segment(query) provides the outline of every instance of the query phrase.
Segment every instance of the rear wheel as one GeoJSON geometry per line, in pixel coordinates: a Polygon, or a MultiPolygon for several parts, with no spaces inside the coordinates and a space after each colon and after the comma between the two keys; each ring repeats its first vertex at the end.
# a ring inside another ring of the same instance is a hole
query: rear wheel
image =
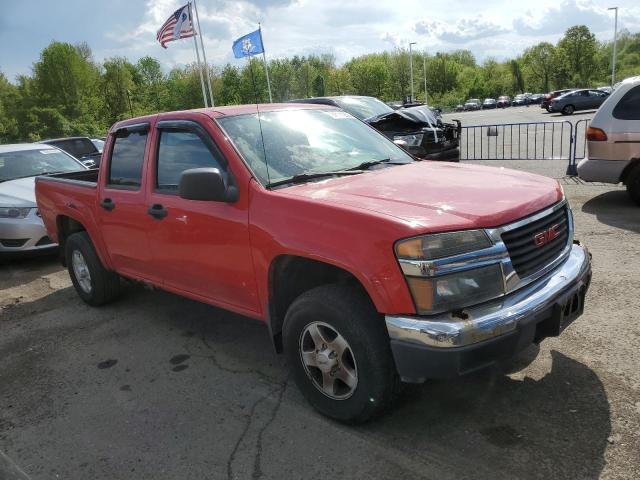
{"type": "Polygon", "coordinates": [[[105,269],[96,253],[90,238],[86,232],[78,232],[71,235],[66,241],[65,255],[69,273],[73,284],[79,296],[87,303],[93,306],[98,306],[114,300],[120,294],[120,277],[115,273],[105,269]]]}
{"type": "Polygon", "coordinates": [[[630,196],[634,202],[640,205],[640,165],[636,165],[631,171],[627,177],[626,181],[626,185],[627,191],[630,196]]]}
{"type": "Polygon", "coordinates": [[[573,105],[567,105],[562,109],[561,113],[564,115],[571,115],[574,113],[575,109],[573,105]]]}
{"type": "Polygon", "coordinates": [[[356,289],[337,284],[318,287],[303,294],[295,300],[287,312],[283,328],[283,336],[285,351],[297,385],[310,404],[323,414],[336,420],[353,423],[361,423],[383,412],[391,403],[399,383],[384,323],[367,297],[356,289]]]}

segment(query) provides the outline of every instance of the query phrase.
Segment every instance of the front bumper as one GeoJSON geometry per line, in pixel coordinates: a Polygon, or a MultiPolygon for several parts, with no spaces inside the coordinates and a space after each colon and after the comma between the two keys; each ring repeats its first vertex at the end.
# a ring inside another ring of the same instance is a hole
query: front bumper
{"type": "Polygon", "coordinates": [[[468,373],[514,355],[531,344],[550,336],[557,336],[572,321],[582,313],[584,296],[591,281],[591,260],[587,249],[579,244],[574,244],[567,259],[558,267],[540,279],[501,299],[466,309],[458,316],[446,313],[430,317],[392,316],[385,317],[397,370],[403,380],[409,382],[422,382],[429,378],[448,378],[468,373]]]}
{"type": "Polygon", "coordinates": [[[36,208],[32,208],[28,215],[23,219],[5,218],[0,219],[0,254],[23,253],[33,252],[55,248],[57,245],[51,242],[48,237],[42,220],[37,214],[36,208]]]}

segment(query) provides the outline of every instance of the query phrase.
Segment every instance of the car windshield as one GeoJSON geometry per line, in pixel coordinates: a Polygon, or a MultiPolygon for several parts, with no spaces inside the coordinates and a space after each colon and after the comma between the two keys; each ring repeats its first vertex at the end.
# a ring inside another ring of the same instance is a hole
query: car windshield
{"type": "Polygon", "coordinates": [[[0,153],[0,182],[21,178],[30,177],[50,173],[78,171],[84,169],[77,161],[68,155],[58,150],[52,149],[38,149],[36,150],[26,150],[0,153]]]}
{"type": "Polygon", "coordinates": [[[296,109],[260,113],[260,122],[256,113],[219,118],[219,122],[256,176],[265,186],[301,175],[311,175],[352,169],[366,162],[385,161],[396,163],[410,163],[414,160],[400,148],[370,127],[345,112],[337,110],[296,109]]]}
{"type": "Polygon", "coordinates": [[[334,99],[335,103],[341,108],[357,118],[361,120],[389,113],[394,111],[393,109],[378,99],[370,97],[346,97],[334,99]]]}

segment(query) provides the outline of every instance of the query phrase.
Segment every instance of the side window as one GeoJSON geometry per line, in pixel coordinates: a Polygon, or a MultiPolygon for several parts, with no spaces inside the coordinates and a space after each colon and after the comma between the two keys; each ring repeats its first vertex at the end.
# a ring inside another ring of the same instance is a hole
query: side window
{"type": "Polygon", "coordinates": [[[639,85],[632,88],[619,100],[612,113],[614,118],[622,120],[640,120],[640,85],[639,85]]]}
{"type": "Polygon", "coordinates": [[[148,131],[134,131],[122,136],[118,135],[115,139],[112,151],[109,169],[108,185],[115,186],[140,187],[141,183],[145,149],[148,131]]]}
{"type": "Polygon", "coordinates": [[[196,133],[188,130],[166,130],[160,132],[160,137],[157,164],[156,189],[160,190],[177,192],[181,174],[186,170],[196,168],[217,168],[224,174],[223,162],[218,158],[219,153],[214,154],[196,133]]]}

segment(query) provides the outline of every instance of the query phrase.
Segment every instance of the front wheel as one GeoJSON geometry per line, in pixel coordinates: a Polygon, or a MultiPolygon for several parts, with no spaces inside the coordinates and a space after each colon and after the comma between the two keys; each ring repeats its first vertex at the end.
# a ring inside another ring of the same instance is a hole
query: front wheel
{"type": "Polygon", "coordinates": [[[66,261],[71,280],[79,296],[87,303],[93,306],[99,306],[114,300],[120,294],[120,277],[115,273],[104,268],[87,233],[78,231],[67,238],[65,247],[66,261]]]}
{"type": "Polygon", "coordinates": [[[564,115],[571,115],[574,113],[575,109],[573,105],[567,105],[562,109],[561,113],[564,115]]]}
{"type": "Polygon", "coordinates": [[[367,297],[357,289],[337,284],[318,287],[303,294],[294,301],[287,312],[283,328],[284,351],[292,368],[295,381],[302,393],[312,406],[325,415],[340,421],[352,423],[361,423],[383,412],[391,403],[399,383],[384,322],[367,297]]]}

